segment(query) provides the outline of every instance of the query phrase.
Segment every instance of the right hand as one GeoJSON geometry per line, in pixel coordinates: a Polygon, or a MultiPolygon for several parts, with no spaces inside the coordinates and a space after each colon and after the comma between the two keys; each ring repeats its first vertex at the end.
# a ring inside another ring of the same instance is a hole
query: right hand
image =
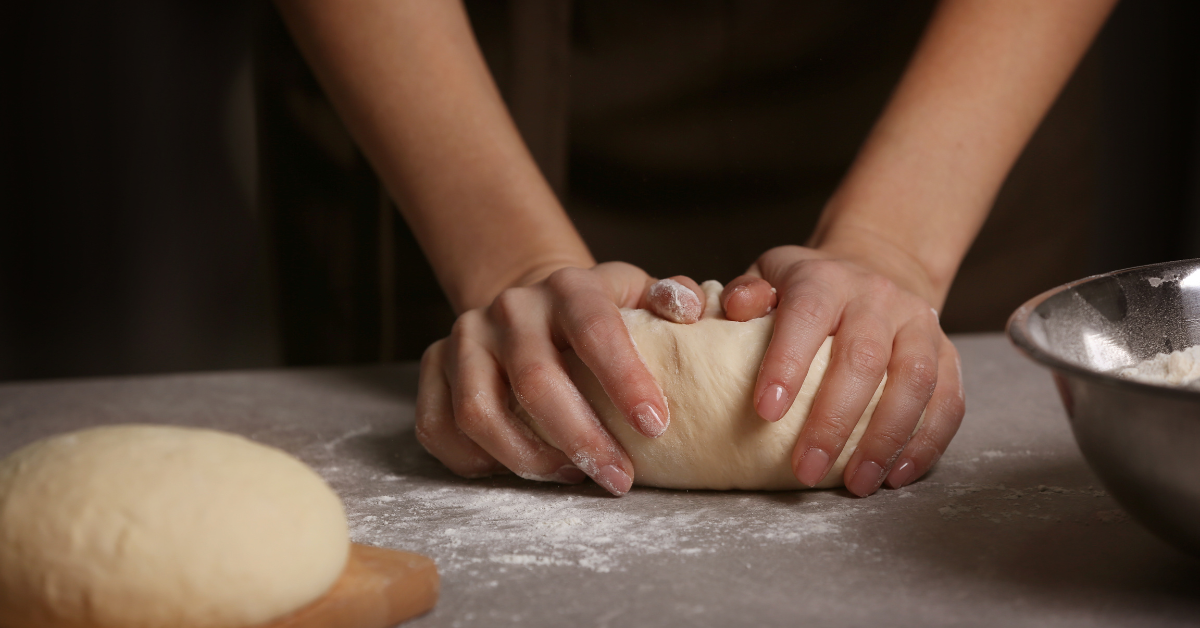
{"type": "Polygon", "coordinates": [[[466,311],[457,319],[450,336],[431,345],[422,358],[416,413],[416,436],[426,449],[459,476],[480,477],[509,470],[528,479],[578,484],[589,477],[616,496],[628,492],[634,479],[634,465],[622,447],[606,429],[571,380],[560,353],[571,348],[595,375],[631,427],[651,439],[664,433],[671,419],[664,393],[641,358],[618,309],[643,307],[680,324],[695,322],[703,312],[705,297],[697,284],[684,276],[658,282],[636,266],[618,262],[600,264],[590,269],[562,268],[536,284],[504,290],[489,307],[466,311]],[[509,409],[510,388],[516,399],[550,442],[543,441],[509,409]]]}

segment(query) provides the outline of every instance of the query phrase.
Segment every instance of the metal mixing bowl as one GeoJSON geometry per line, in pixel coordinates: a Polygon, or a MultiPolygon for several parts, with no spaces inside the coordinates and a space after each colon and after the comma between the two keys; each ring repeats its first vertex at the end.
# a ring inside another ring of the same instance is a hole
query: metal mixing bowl
{"type": "Polygon", "coordinates": [[[1146,383],[1116,377],[1114,371],[1157,355],[1200,344],[1200,259],[1138,267],[1090,277],[1047,291],[1024,304],[1011,316],[1006,330],[1011,341],[1031,359],[1051,369],[1081,452],[1109,491],[1131,515],[1167,541],[1195,555],[1200,555],[1200,390],[1146,383]]]}

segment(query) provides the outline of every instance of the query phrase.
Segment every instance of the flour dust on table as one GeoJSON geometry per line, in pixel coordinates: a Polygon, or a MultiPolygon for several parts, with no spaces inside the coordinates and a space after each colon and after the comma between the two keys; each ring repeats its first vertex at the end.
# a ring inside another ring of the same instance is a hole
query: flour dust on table
{"type": "Polygon", "coordinates": [[[741,497],[746,508],[733,514],[694,508],[678,499],[688,494],[659,494],[655,513],[623,508],[609,498],[573,493],[578,487],[555,487],[563,490],[531,491],[527,489],[472,485],[460,485],[440,488],[407,488],[394,495],[379,495],[359,500],[349,513],[351,539],[358,543],[385,544],[391,539],[403,536],[405,548],[437,556],[441,572],[450,574],[488,564],[530,567],[573,567],[601,573],[623,571],[625,562],[650,555],[690,557],[725,549],[712,546],[714,538],[749,545],[812,543],[830,550],[840,548],[843,524],[854,515],[823,508],[792,512],[785,524],[778,521],[776,506],[751,497],[741,497]]]}

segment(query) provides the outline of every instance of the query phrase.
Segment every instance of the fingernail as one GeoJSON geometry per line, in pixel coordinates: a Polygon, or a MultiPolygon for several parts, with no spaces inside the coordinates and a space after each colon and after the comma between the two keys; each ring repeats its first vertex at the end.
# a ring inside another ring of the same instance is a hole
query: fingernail
{"type": "Polygon", "coordinates": [[[623,470],[616,466],[612,465],[607,465],[599,470],[594,479],[599,484],[611,493],[617,496],[625,495],[630,489],[632,485],[632,480],[623,470]]]}
{"type": "Polygon", "coordinates": [[[869,495],[876,491],[884,479],[884,471],[882,467],[873,461],[867,460],[860,463],[846,486],[849,491],[857,496],[864,497],[869,495]]]}
{"type": "Polygon", "coordinates": [[[771,384],[764,391],[758,402],[757,407],[759,415],[764,419],[771,422],[775,422],[781,419],[788,409],[788,403],[787,392],[785,388],[778,384],[771,384]]]}
{"type": "Polygon", "coordinates": [[[649,290],[649,298],[659,306],[660,314],[673,322],[686,324],[695,323],[701,316],[702,304],[698,296],[688,287],[672,279],[663,279],[652,285],[649,290]]]}
{"type": "Polygon", "coordinates": [[[896,465],[888,476],[887,481],[888,485],[894,489],[900,488],[910,483],[914,478],[916,467],[914,462],[910,459],[904,458],[896,465]]]}
{"type": "Polygon", "coordinates": [[[635,421],[639,430],[645,435],[652,438],[658,437],[666,431],[668,425],[668,421],[664,420],[653,405],[646,403],[642,403],[635,407],[634,412],[635,421]]]}
{"type": "Polygon", "coordinates": [[[582,470],[572,465],[564,465],[555,472],[556,481],[569,484],[577,484],[586,480],[587,476],[582,470]]]}
{"type": "Polygon", "coordinates": [[[801,482],[810,487],[816,486],[825,476],[830,459],[829,455],[820,448],[813,447],[807,450],[794,469],[797,479],[801,482]]]}

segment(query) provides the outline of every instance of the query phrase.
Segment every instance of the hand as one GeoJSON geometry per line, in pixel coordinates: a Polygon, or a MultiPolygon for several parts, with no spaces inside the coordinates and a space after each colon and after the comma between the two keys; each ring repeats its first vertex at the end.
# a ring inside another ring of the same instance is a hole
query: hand
{"type": "Polygon", "coordinates": [[[778,303],[775,330],[763,361],[754,392],[756,410],[764,420],[777,421],[788,411],[817,351],[827,336],[834,335],[831,362],[791,457],[795,476],[803,483],[813,487],[828,473],[886,372],[888,381],[871,421],[847,465],[843,479],[848,490],[861,497],[874,493],[885,480],[893,489],[908,484],[927,472],[942,454],[959,427],[965,409],[959,354],[939,327],[937,311],[917,293],[921,283],[911,272],[904,280],[909,290],[871,268],[875,260],[796,246],[784,246],[767,251],[746,273],[726,286],[721,299],[728,318],[741,321],[762,316],[778,303]]]}
{"type": "Polygon", "coordinates": [[[459,316],[449,337],[431,345],[422,358],[416,413],[416,435],[424,447],[454,472],[465,477],[482,477],[508,469],[524,478],[577,484],[590,477],[616,496],[629,492],[634,476],[633,464],[621,446],[604,427],[570,378],[560,353],[570,347],[591,370],[630,425],[646,437],[657,437],[666,430],[671,418],[665,395],[641,359],[618,309],[643,307],[675,322],[690,323],[699,319],[706,303],[698,284],[684,276],[657,282],[640,269],[625,263],[605,263],[589,269],[562,268],[532,286],[505,289],[489,307],[470,310],[459,316]],[[548,438],[546,443],[510,410],[510,388],[515,399],[548,438]]]}

